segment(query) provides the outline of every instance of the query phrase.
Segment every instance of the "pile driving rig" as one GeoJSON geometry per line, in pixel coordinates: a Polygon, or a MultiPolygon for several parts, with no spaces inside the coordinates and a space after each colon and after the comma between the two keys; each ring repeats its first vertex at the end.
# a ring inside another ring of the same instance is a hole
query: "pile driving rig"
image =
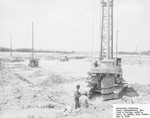
{"type": "Polygon", "coordinates": [[[100,51],[99,60],[98,60],[93,63],[92,64],[92,68],[89,74],[89,78],[87,80],[88,83],[91,88],[89,92],[90,95],[93,95],[93,93],[98,93],[101,97],[102,95],[103,100],[117,99],[119,94],[117,90],[121,90],[123,89],[126,82],[124,81],[123,77],[123,73],[121,65],[121,58],[114,58],[113,55],[113,0],[101,0],[101,30],[100,35],[101,33],[100,42],[100,51]]]}
{"type": "Polygon", "coordinates": [[[38,67],[39,65],[39,59],[35,57],[37,56],[34,54],[34,26],[32,21],[32,53],[30,57],[28,66],[31,67],[38,67]]]}

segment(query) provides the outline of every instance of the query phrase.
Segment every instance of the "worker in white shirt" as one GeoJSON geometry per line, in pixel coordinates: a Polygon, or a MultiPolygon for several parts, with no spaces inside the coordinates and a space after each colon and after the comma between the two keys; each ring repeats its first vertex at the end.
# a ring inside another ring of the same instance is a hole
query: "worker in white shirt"
{"type": "Polygon", "coordinates": [[[88,108],[89,106],[89,101],[88,94],[89,93],[85,92],[80,96],[80,106],[83,108],[88,108]]]}

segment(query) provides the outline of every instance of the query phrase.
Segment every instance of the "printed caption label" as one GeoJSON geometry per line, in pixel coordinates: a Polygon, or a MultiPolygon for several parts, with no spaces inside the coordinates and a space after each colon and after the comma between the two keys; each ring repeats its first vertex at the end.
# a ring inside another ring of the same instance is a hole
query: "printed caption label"
{"type": "Polygon", "coordinates": [[[150,118],[150,104],[114,104],[113,107],[113,118],[150,118]]]}

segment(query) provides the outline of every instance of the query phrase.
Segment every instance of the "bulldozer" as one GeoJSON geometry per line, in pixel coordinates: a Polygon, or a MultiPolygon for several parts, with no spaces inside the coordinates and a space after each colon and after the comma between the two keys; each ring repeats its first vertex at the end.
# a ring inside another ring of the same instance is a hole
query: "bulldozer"
{"type": "Polygon", "coordinates": [[[89,74],[88,72],[89,76],[87,79],[88,85],[90,88],[89,92],[89,96],[91,97],[96,93],[101,96],[103,100],[117,99],[119,98],[119,94],[123,88],[127,86],[127,84],[125,80],[123,78],[123,72],[122,67],[121,58],[115,57],[114,59],[113,52],[113,9],[114,3],[113,5],[113,0],[101,0],[101,17],[100,15],[101,21],[101,28],[100,35],[101,33],[100,40],[100,50],[99,59],[92,62],[92,66],[90,71],[89,74]]]}
{"type": "Polygon", "coordinates": [[[32,21],[32,51],[31,55],[29,59],[29,63],[28,66],[31,67],[38,67],[39,65],[39,60],[34,53],[34,25],[32,21]]]}

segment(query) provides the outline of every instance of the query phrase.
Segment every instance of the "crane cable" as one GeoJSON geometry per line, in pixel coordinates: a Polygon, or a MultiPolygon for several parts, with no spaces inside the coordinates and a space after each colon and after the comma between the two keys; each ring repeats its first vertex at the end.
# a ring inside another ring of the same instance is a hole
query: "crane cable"
{"type": "Polygon", "coordinates": [[[118,18],[119,14],[119,0],[117,0],[117,14],[116,27],[116,57],[117,59],[118,47],[118,33],[119,33],[118,29],[119,17],[118,18]]]}
{"type": "Polygon", "coordinates": [[[93,55],[94,51],[93,53],[94,41],[94,0],[93,1],[92,14],[92,56],[91,54],[92,58],[91,58],[93,61],[93,55]]]}

